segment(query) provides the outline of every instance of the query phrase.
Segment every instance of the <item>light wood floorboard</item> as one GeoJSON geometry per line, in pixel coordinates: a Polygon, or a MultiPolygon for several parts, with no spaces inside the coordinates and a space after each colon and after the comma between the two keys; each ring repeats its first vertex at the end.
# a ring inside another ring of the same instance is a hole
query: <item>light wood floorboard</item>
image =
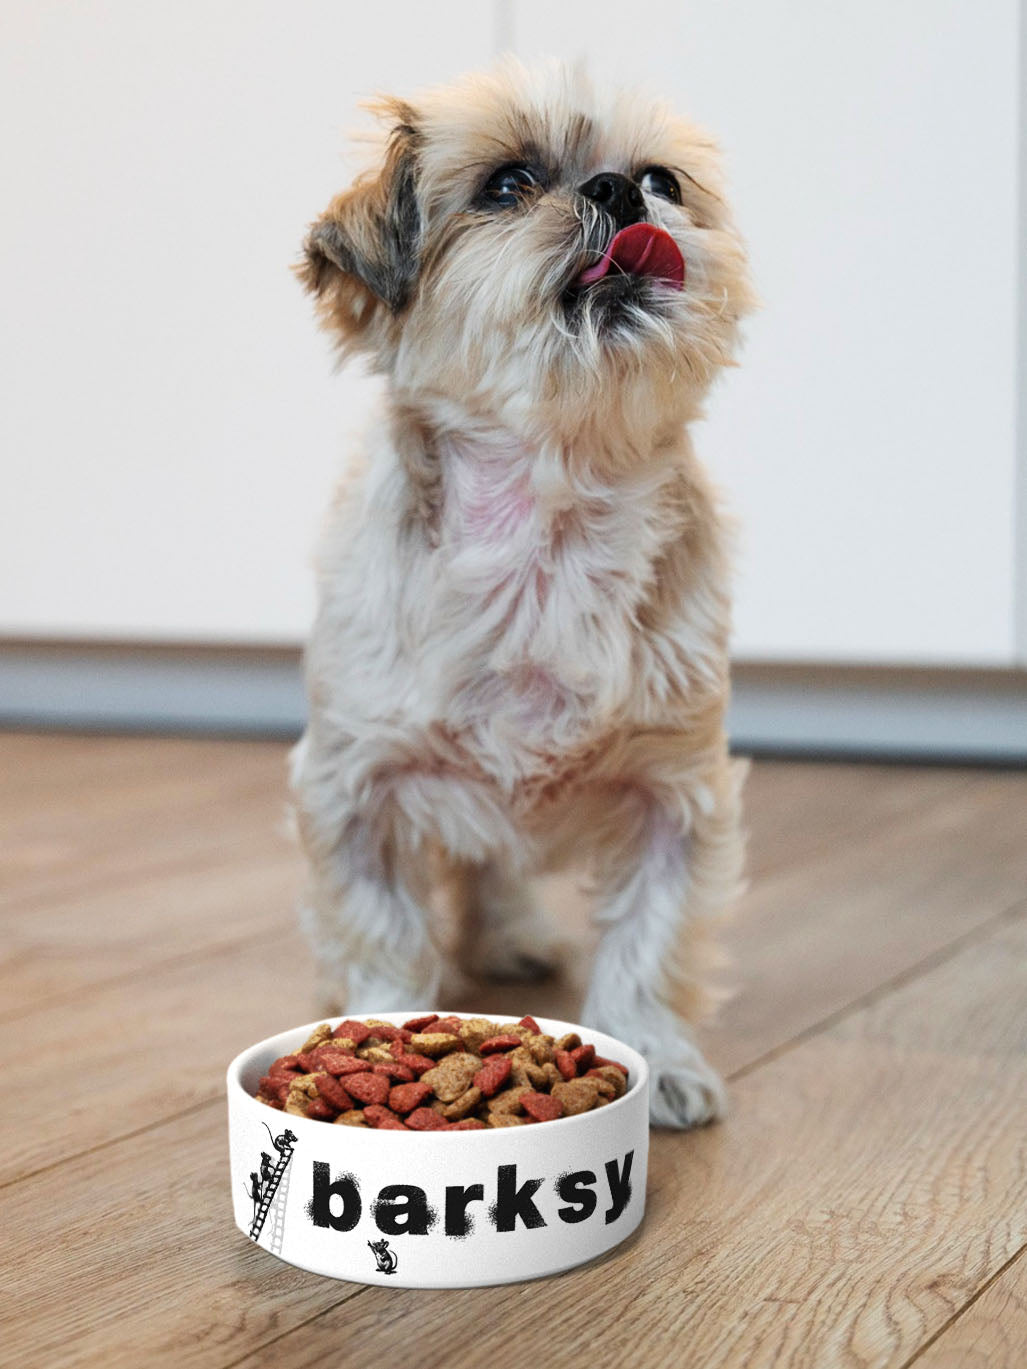
{"type": "MultiPolygon", "coordinates": [[[[0,1026],[8,1105],[0,1116],[0,1243],[12,1312],[0,1312],[0,1365],[207,1365],[336,1363],[343,1342],[395,1363],[521,1365],[520,1330],[536,1324],[543,1295],[549,1363],[760,1366],[1023,1364],[1027,1159],[1027,778],[1023,774],[905,767],[760,763],[748,782],[752,886],[727,931],[738,992],[703,1040],[734,1080],[732,1117],[700,1135],[654,1135],[648,1218],[640,1235],[599,1264],[539,1285],[441,1295],[362,1289],[294,1271],[244,1242],[230,1227],[222,1079],[227,1059],[252,1040],[316,1015],[308,957],[294,930],[301,867],[285,831],[285,747],[274,743],[14,736],[0,737],[0,1026]]],[[[546,986],[467,986],[449,1005],[573,1015],[586,967],[579,951],[564,978],[546,986]]],[[[569,934],[587,946],[585,902],[564,879],[547,890],[569,934]]]]}

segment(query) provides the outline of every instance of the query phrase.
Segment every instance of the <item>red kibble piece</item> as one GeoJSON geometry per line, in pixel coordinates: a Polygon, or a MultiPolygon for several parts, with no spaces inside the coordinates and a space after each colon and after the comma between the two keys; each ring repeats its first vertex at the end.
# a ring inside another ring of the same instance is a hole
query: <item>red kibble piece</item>
{"type": "Polygon", "coordinates": [[[536,1020],[531,1015],[526,1015],[519,1020],[518,1025],[527,1029],[537,1035],[541,1035],[542,1031],[536,1020]]]}
{"type": "Polygon", "coordinates": [[[569,1052],[570,1057],[575,1061],[577,1071],[580,1075],[593,1065],[596,1050],[592,1044],[584,1044],[569,1052]]]}
{"type": "Polygon", "coordinates": [[[449,1123],[438,1113],[427,1107],[418,1107],[406,1117],[406,1125],[408,1129],[422,1131],[443,1130],[449,1128],[449,1123]]]}
{"type": "Polygon", "coordinates": [[[360,1022],[350,1019],[341,1022],[332,1032],[332,1038],[341,1038],[345,1037],[353,1040],[356,1046],[361,1045],[372,1033],[372,1029],[360,1022]]]}
{"type": "Polygon", "coordinates": [[[479,1088],[484,1097],[493,1097],[510,1077],[512,1070],[512,1064],[508,1056],[502,1055],[496,1055],[485,1064],[473,1077],[473,1084],[479,1088]]]}
{"type": "Polygon", "coordinates": [[[439,1015],[435,1013],[413,1018],[403,1024],[403,1029],[414,1033],[423,1031],[430,1025],[439,1020],[439,1015]]]}
{"type": "Polygon", "coordinates": [[[404,1028],[382,1023],[369,1029],[369,1034],[383,1041],[392,1042],[396,1041],[403,1042],[409,1041],[413,1033],[404,1028]]]}
{"type": "Polygon", "coordinates": [[[317,1067],[314,1052],[308,1053],[300,1053],[296,1055],[299,1071],[303,1073],[311,1073],[315,1072],[317,1067]]]}
{"type": "Polygon", "coordinates": [[[595,1055],[592,1062],[596,1066],[613,1066],[622,1072],[627,1078],[629,1074],[628,1067],[615,1060],[602,1057],[595,1055]]]}
{"type": "Polygon", "coordinates": [[[565,1081],[575,1078],[577,1073],[577,1064],[570,1052],[563,1050],[555,1051],[555,1063],[565,1081]]]}
{"type": "Polygon", "coordinates": [[[309,1102],[306,1113],[307,1117],[316,1120],[333,1121],[337,1113],[337,1109],[320,1097],[316,1097],[309,1102]]]}
{"type": "Polygon", "coordinates": [[[395,1113],[404,1114],[412,1112],[415,1108],[419,1108],[432,1093],[431,1088],[426,1084],[419,1082],[399,1083],[391,1089],[389,1095],[389,1106],[395,1113]]]}
{"type": "Polygon", "coordinates": [[[326,1101],[337,1111],[350,1111],[354,1105],[353,1100],[345,1088],[334,1078],[328,1074],[322,1074],[317,1080],[317,1090],[319,1097],[326,1101]]]}
{"type": "Polygon", "coordinates": [[[563,1115],[563,1106],[559,1098],[550,1095],[531,1091],[520,1094],[520,1102],[526,1114],[538,1122],[554,1120],[563,1115]]]}
{"type": "Polygon", "coordinates": [[[302,1072],[299,1055],[293,1054],[287,1054],[274,1061],[269,1068],[269,1073],[276,1073],[284,1071],[289,1071],[302,1072]]]}
{"type": "Polygon", "coordinates": [[[314,1053],[314,1059],[318,1070],[325,1071],[335,1076],[344,1076],[350,1074],[367,1072],[367,1062],[338,1050],[325,1046],[314,1053]]]}
{"type": "Polygon", "coordinates": [[[453,1015],[436,1019],[432,1024],[430,1030],[434,1033],[442,1033],[458,1035],[463,1025],[463,1019],[453,1015]]]}
{"type": "Polygon", "coordinates": [[[388,1078],[368,1072],[346,1076],[346,1089],[360,1104],[384,1104],[388,1097],[390,1085],[388,1078]]]}
{"type": "Polygon", "coordinates": [[[446,1130],[460,1130],[485,1129],[485,1124],[481,1119],[471,1117],[455,1122],[447,1124],[446,1130]]]}
{"type": "Polygon", "coordinates": [[[378,1063],[372,1065],[371,1073],[380,1074],[394,1081],[401,1082],[409,1082],[415,1079],[414,1071],[400,1062],[396,1061],[390,1064],[378,1063]]]}
{"type": "Polygon", "coordinates": [[[419,1077],[428,1070],[434,1068],[439,1062],[425,1055],[401,1053],[397,1057],[397,1063],[412,1070],[414,1076],[419,1077]]]}
{"type": "Polygon", "coordinates": [[[259,1091],[265,1095],[277,1101],[279,1105],[283,1107],[289,1090],[291,1081],[295,1076],[291,1074],[281,1074],[275,1075],[269,1074],[261,1078],[259,1082],[259,1091]]]}
{"type": "Polygon", "coordinates": [[[385,1106],[373,1104],[364,1108],[364,1119],[370,1127],[377,1129],[407,1129],[403,1122],[385,1106]]]}
{"type": "Polygon", "coordinates": [[[502,1034],[487,1039],[480,1044],[478,1053],[482,1055],[513,1049],[521,1045],[521,1040],[518,1036],[511,1034],[502,1034]]]}

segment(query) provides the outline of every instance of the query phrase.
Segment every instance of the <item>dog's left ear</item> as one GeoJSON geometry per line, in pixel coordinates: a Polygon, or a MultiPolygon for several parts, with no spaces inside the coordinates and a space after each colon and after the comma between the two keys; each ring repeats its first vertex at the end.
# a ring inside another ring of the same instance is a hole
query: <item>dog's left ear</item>
{"type": "Polygon", "coordinates": [[[348,190],[338,195],[310,229],[297,273],[304,286],[317,297],[324,321],[339,332],[343,343],[359,345],[361,336],[384,311],[397,316],[408,302],[418,274],[422,227],[417,191],[417,151],[419,138],[413,109],[399,101],[378,107],[396,119],[388,141],[384,164],[380,172],[365,174],[348,190]]]}

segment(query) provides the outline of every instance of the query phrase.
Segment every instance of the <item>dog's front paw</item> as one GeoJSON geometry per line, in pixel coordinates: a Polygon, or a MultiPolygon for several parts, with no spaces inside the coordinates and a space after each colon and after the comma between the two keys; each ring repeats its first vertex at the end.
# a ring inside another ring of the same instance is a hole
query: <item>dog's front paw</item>
{"type": "Polygon", "coordinates": [[[650,1117],[653,1125],[680,1128],[690,1128],[718,1120],[726,1110],[726,1090],[720,1077],[696,1049],[690,1048],[685,1059],[671,1060],[662,1057],[651,1061],[650,1094],[650,1117]]]}

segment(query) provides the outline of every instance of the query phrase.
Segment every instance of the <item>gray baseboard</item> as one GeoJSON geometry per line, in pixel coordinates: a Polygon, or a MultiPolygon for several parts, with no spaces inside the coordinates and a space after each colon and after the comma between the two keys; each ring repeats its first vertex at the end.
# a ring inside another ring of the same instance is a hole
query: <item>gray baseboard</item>
{"type": "MultiPolygon", "coordinates": [[[[887,669],[809,665],[771,666],[739,662],[735,668],[730,734],[739,752],[1021,763],[1027,762],[1027,672],[887,669]]],[[[297,649],[11,642],[0,648],[0,725],[21,728],[292,737],[302,728],[305,708],[297,649]]]]}

